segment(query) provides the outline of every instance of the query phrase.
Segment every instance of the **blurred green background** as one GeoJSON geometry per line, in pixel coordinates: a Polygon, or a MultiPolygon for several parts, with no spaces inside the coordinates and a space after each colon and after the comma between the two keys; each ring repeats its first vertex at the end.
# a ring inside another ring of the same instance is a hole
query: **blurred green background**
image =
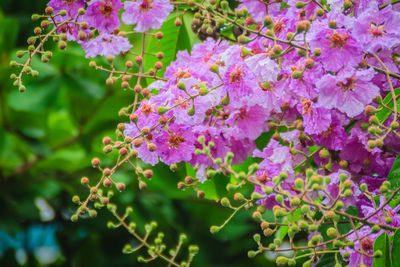
{"type": "MultiPolygon", "coordinates": [[[[37,24],[30,21],[31,13],[40,13],[48,1],[32,0],[0,0],[0,221],[0,266],[142,266],[135,260],[139,254],[124,255],[120,252],[125,243],[135,241],[122,229],[108,230],[105,223],[112,219],[107,210],[100,210],[97,219],[80,220],[77,224],[70,222],[70,216],[76,207],[70,200],[74,193],[86,198],[87,192],[79,183],[81,176],[88,176],[93,183],[99,179],[97,171],[90,167],[90,161],[95,156],[101,158],[103,166],[111,165],[116,157],[103,155],[101,139],[106,135],[114,136],[115,127],[122,120],[118,116],[119,109],[131,103],[133,95],[117,87],[107,87],[104,82],[108,75],[90,69],[81,49],[72,45],[65,52],[53,47],[54,56],[48,65],[36,59],[34,65],[41,75],[36,79],[25,79],[26,93],[19,93],[8,78],[12,71],[8,66],[10,59],[14,59],[17,48],[24,48],[28,38],[37,24]]],[[[121,207],[132,205],[135,211],[131,217],[141,230],[145,223],[154,220],[159,221],[159,228],[165,233],[168,245],[175,246],[179,232],[187,233],[190,242],[200,245],[200,252],[192,266],[275,266],[262,256],[249,260],[246,252],[256,246],[251,237],[258,231],[258,226],[251,220],[249,212],[242,212],[218,235],[209,234],[209,227],[214,224],[221,224],[230,215],[229,210],[216,205],[213,200],[198,200],[193,191],[182,192],[176,188],[177,182],[185,176],[184,165],[175,173],[170,172],[167,166],[159,165],[154,168],[155,174],[146,191],[139,191],[132,170],[122,168],[115,177],[127,184],[127,190],[113,199],[121,207]]],[[[175,51],[182,48],[182,40],[177,38],[175,51]]],[[[153,262],[146,266],[165,266],[165,262],[153,262]]],[[[189,39],[194,37],[187,34],[178,38],[189,39]]],[[[166,56],[165,66],[172,59],[166,56]]],[[[216,190],[224,190],[222,184],[216,190]]]]}

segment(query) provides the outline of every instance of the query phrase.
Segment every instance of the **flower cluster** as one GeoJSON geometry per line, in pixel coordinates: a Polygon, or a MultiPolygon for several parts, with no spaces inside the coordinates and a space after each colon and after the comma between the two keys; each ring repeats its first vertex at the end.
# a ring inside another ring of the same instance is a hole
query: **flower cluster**
{"type": "MultiPolygon", "coordinates": [[[[133,155],[151,166],[161,162],[175,167],[178,162],[187,162],[196,168],[196,181],[202,182],[212,178],[216,171],[221,171],[254,185],[259,210],[271,209],[278,218],[293,211],[303,202],[309,206],[301,209],[305,223],[288,225],[294,234],[300,228],[314,233],[309,236],[310,247],[322,244],[318,230],[322,222],[312,218],[318,211],[327,221],[342,216],[350,220],[353,229],[339,238],[346,238],[347,246],[336,244],[349,266],[371,265],[374,257],[374,241],[384,230],[374,228],[374,223],[391,234],[400,223],[397,207],[392,209],[382,194],[390,192],[386,179],[400,150],[397,102],[399,96],[395,88],[400,86],[399,63],[400,31],[400,14],[398,6],[378,0],[368,1],[270,1],[242,0],[236,10],[229,11],[229,3],[224,1],[214,8],[215,0],[207,7],[189,0],[188,5],[196,8],[192,27],[204,41],[193,46],[191,52],[179,51],[161,79],[154,70],[143,71],[144,48],[136,60],[139,65],[139,74],[134,75],[127,72],[133,63],[127,60],[125,70],[120,72],[99,67],[92,61],[91,66],[110,72],[110,84],[121,78],[123,88],[130,88],[130,78],[138,76],[137,84],[132,90],[143,97],[124,111],[131,121],[118,125],[119,136],[124,138],[124,142],[105,142],[105,153],[117,148],[122,156],[133,155]],[[248,177],[232,170],[231,165],[243,163],[249,157],[258,163],[249,170],[248,177]],[[140,78],[152,78],[157,79],[146,88],[141,88],[140,78]],[[354,216],[344,213],[351,207],[356,207],[358,211],[354,216]],[[256,147],[256,140],[267,140],[267,145],[256,147]],[[353,226],[355,219],[366,225],[353,226]],[[228,36],[223,33],[231,28],[232,34],[228,36]],[[380,194],[380,204],[374,200],[380,194]],[[336,209],[333,215],[326,209],[336,209]],[[388,109],[390,114],[382,115],[388,109]]],[[[133,32],[143,33],[143,44],[148,29],[159,29],[174,6],[166,0],[143,0],[122,2],[118,0],[75,1],[53,0],[48,5],[63,18],[55,16],[55,21],[64,21],[58,29],[81,44],[87,57],[105,56],[111,59],[121,53],[128,53],[132,47],[126,33],[120,30],[121,23],[132,26],[133,32]]],[[[260,219],[265,236],[272,235],[256,212],[253,217],[260,219]]],[[[328,228],[328,237],[337,237],[337,229],[328,228]]],[[[181,188],[193,183],[194,179],[189,179],[181,188]]],[[[278,256],[277,265],[287,262],[278,256]]],[[[274,251],[279,244],[274,244],[267,249],[274,251]]],[[[157,61],[155,68],[160,71],[162,64],[157,61]]],[[[221,204],[231,207],[227,198],[221,204]]],[[[157,38],[162,38],[162,33],[156,33],[157,38]]]]}

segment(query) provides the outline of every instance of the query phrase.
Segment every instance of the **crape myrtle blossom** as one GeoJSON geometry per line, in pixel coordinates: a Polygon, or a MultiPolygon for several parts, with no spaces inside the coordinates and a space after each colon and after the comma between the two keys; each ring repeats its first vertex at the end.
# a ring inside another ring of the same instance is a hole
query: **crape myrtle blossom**
{"type": "Polygon", "coordinates": [[[62,10],[66,10],[68,15],[73,18],[75,18],[78,14],[79,9],[84,8],[85,8],[85,1],[83,0],[51,0],[47,5],[53,8],[55,14],[59,13],[62,10]]]}
{"type": "Polygon", "coordinates": [[[132,47],[127,38],[119,36],[108,34],[102,34],[89,41],[82,44],[82,46],[86,53],[86,57],[89,58],[89,57],[93,58],[99,55],[104,56],[115,56],[121,53],[121,52],[125,52],[129,51],[132,47]]]}
{"type": "Polygon", "coordinates": [[[173,10],[173,6],[169,2],[169,0],[139,0],[137,1],[124,1],[124,7],[125,11],[122,15],[122,20],[125,24],[132,25],[136,25],[135,31],[140,32],[144,32],[150,29],[159,29],[169,14],[173,10]]]}
{"type": "MultiPolygon", "coordinates": [[[[305,174],[310,162],[317,168],[316,176],[330,179],[330,183],[322,184],[324,191],[310,192],[310,198],[329,207],[337,196],[346,208],[358,207],[360,216],[368,217],[375,209],[367,197],[357,187],[364,182],[373,196],[378,194],[400,149],[400,145],[394,133],[388,134],[381,145],[371,147],[369,141],[377,139],[375,134],[366,105],[378,108],[377,96],[386,96],[391,90],[386,75],[375,71],[372,66],[384,69],[372,53],[376,53],[392,73],[398,73],[399,65],[393,58],[399,52],[400,36],[396,31],[400,26],[399,13],[391,5],[379,10],[382,1],[356,1],[348,11],[343,8],[344,0],[328,0],[329,11],[316,16],[319,6],[312,1],[303,1],[304,7],[296,8],[296,0],[285,1],[288,6],[276,1],[242,0],[237,9],[247,7],[254,27],[263,34],[272,31],[278,39],[286,40],[288,32],[294,33],[299,22],[310,19],[310,28],[295,35],[294,40],[281,42],[258,36],[254,32],[248,36],[251,42],[240,45],[210,38],[192,47],[191,51],[178,51],[176,58],[165,70],[162,79],[146,86],[150,94],[142,97],[130,114],[131,121],[125,123],[124,136],[132,138],[132,148],[137,150],[139,159],[147,164],[154,165],[160,162],[170,165],[181,162],[190,163],[197,172],[196,177],[202,182],[211,177],[209,170],[221,167],[201,151],[208,144],[211,157],[224,159],[228,152],[234,153],[233,164],[241,164],[251,156],[260,168],[251,175],[251,179],[267,186],[274,186],[273,178],[284,172],[288,175],[279,185],[292,196],[298,196],[303,192],[294,186],[297,177],[305,181],[310,178],[305,174]],[[343,197],[341,178],[345,175],[351,183],[350,196],[343,197]],[[267,14],[275,23],[268,30],[261,22],[267,14]],[[269,131],[266,145],[255,141],[269,131]],[[197,139],[204,136],[204,143],[197,139]]],[[[76,15],[79,9],[87,7],[87,13],[76,22],[88,22],[92,33],[89,40],[81,43],[87,57],[116,56],[133,48],[128,39],[130,33],[114,30],[120,26],[119,12],[123,23],[138,32],[159,28],[174,8],[168,0],[149,0],[127,1],[114,0],[76,1],[53,1],[49,3],[55,10],[66,9],[70,16],[76,15]]],[[[378,234],[369,235],[370,227],[360,229],[361,236],[365,236],[360,244],[352,233],[348,237],[355,242],[355,249],[362,247],[367,254],[373,253],[373,243],[378,234]]],[[[279,204],[273,193],[266,196],[259,186],[255,186],[255,191],[265,196],[257,202],[271,209],[279,204]]],[[[387,207],[371,219],[376,222],[379,217],[390,216],[400,228],[398,209],[387,207]]],[[[350,250],[349,266],[357,266],[362,260],[357,250],[350,250]]],[[[71,26],[63,29],[71,38],[77,38],[79,30],[71,26]]],[[[388,129],[394,117],[390,116],[381,128],[388,129]]],[[[364,257],[364,264],[370,264],[370,258],[364,257]]],[[[394,87],[400,83],[392,78],[394,87]]],[[[147,79],[148,69],[143,69],[147,79]]]]}
{"type": "Polygon", "coordinates": [[[390,5],[380,11],[376,5],[371,4],[369,8],[364,10],[357,18],[353,31],[354,35],[359,41],[367,52],[376,52],[380,49],[392,49],[400,44],[400,34],[398,30],[400,27],[400,12],[392,12],[392,6],[390,5]]]}
{"type": "Polygon", "coordinates": [[[85,14],[84,19],[90,26],[97,29],[101,32],[107,33],[111,33],[114,29],[120,26],[120,21],[118,15],[118,10],[122,9],[122,4],[120,0],[98,0],[96,1],[92,1],[89,5],[87,9],[85,14]]]}
{"type": "Polygon", "coordinates": [[[379,88],[370,82],[374,75],[374,71],[372,69],[360,70],[356,70],[351,68],[347,68],[339,72],[336,76],[331,74],[327,74],[320,79],[316,84],[320,91],[320,95],[318,99],[318,103],[326,108],[335,108],[342,112],[346,113],[350,117],[354,117],[363,112],[365,106],[370,103],[379,93],[379,88]]]}

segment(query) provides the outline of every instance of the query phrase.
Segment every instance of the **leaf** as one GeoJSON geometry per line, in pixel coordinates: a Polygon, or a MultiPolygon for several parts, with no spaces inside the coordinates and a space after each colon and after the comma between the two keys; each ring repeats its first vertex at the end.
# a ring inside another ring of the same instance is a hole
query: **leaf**
{"type": "Polygon", "coordinates": [[[373,265],[373,267],[383,267],[383,266],[387,267],[391,267],[393,265],[392,264],[390,256],[390,243],[389,238],[386,232],[385,232],[379,236],[376,240],[374,246],[374,252],[378,251],[376,250],[381,250],[382,254],[382,256],[378,258],[374,258],[373,265]]]}
{"type": "Polygon", "coordinates": [[[333,253],[329,253],[325,254],[320,258],[315,266],[316,267],[334,267],[336,263],[335,258],[335,254],[333,253]]]}
{"type": "Polygon", "coordinates": [[[387,179],[391,184],[391,187],[394,189],[398,188],[400,185],[400,154],[399,154],[396,159],[391,169],[387,179]]]}
{"type": "MultiPolygon", "coordinates": [[[[383,108],[382,110],[376,113],[376,116],[381,124],[382,123],[392,114],[392,111],[380,105],[379,108],[383,108]]],[[[383,100],[383,103],[390,108],[393,109],[394,105],[393,104],[392,98],[392,94],[390,91],[383,100]]],[[[396,88],[398,89],[395,89],[395,95],[399,95],[400,93],[400,88],[396,88]]],[[[400,110],[400,100],[399,102],[398,100],[397,105],[398,110],[400,110]]]]}
{"type": "Polygon", "coordinates": [[[393,236],[393,240],[391,254],[392,263],[393,267],[400,267],[400,261],[395,257],[398,257],[400,254],[400,229],[397,229],[393,236]]]}

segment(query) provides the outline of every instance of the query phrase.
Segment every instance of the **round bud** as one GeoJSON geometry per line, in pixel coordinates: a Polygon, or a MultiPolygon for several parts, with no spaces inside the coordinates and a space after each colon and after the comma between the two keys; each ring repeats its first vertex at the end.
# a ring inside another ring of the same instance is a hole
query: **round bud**
{"type": "Polygon", "coordinates": [[[205,194],[203,191],[198,191],[197,193],[197,197],[201,199],[204,198],[205,194]]]}
{"type": "Polygon", "coordinates": [[[153,171],[149,169],[148,169],[144,171],[143,175],[147,178],[149,179],[152,178],[153,174],[153,171]]]}
{"type": "Polygon", "coordinates": [[[51,15],[54,11],[52,7],[49,6],[45,8],[45,12],[47,15],[51,15]]]}
{"type": "Polygon", "coordinates": [[[161,32],[157,32],[156,35],[157,40],[158,39],[162,39],[163,37],[163,33],[161,32]]]}
{"type": "Polygon", "coordinates": [[[337,230],[335,228],[331,227],[327,229],[327,233],[326,231],[328,237],[333,238],[337,236],[337,230]]]}
{"type": "Polygon", "coordinates": [[[109,168],[105,168],[103,171],[103,174],[106,176],[110,176],[111,174],[111,170],[109,168]]]}
{"type": "Polygon", "coordinates": [[[314,67],[315,63],[313,59],[309,58],[305,60],[305,68],[310,69],[312,69],[314,67]]]}
{"type": "Polygon", "coordinates": [[[319,10],[318,8],[316,12],[317,16],[321,17],[324,16],[325,13],[323,9],[319,8],[319,10]]]}
{"type": "Polygon", "coordinates": [[[82,177],[81,180],[81,184],[84,185],[88,185],[89,183],[89,179],[86,177],[82,177]]]}
{"type": "Polygon", "coordinates": [[[103,186],[108,187],[110,187],[112,185],[112,181],[108,178],[106,178],[103,182],[103,186]]]}
{"type": "Polygon", "coordinates": [[[155,66],[155,69],[158,70],[162,69],[163,65],[162,62],[158,61],[157,61],[154,66],[155,66]]]}
{"type": "Polygon", "coordinates": [[[157,151],[156,150],[156,145],[154,143],[150,143],[147,145],[147,149],[151,152],[157,151]]]}
{"type": "Polygon", "coordinates": [[[281,267],[286,265],[288,262],[288,258],[287,258],[283,256],[279,256],[276,258],[276,262],[277,266],[281,267]]]}
{"type": "Polygon", "coordinates": [[[117,189],[120,191],[124,191],[126,187],[124,183],[118,183],[117,185],[117,189]]]}
{"type": "Polygon", "coordinates": [[[92,166],[96,167],[100,165],[100,159],[98,158],[93,158],[91,162],[92,164],[92,166]]]}
{"type": "Polygon", "coordinates": [[[338,28],[337,27],[337,22],[334,20],[330,20],[328,23],[329,28],[334,29],[338,28]]]}
{"type": "Polygon", "coordinates": [[[180,27],[182,25],[182,21],[178,18],[177,17],[174,23],[176,27],[180,27]]]}

